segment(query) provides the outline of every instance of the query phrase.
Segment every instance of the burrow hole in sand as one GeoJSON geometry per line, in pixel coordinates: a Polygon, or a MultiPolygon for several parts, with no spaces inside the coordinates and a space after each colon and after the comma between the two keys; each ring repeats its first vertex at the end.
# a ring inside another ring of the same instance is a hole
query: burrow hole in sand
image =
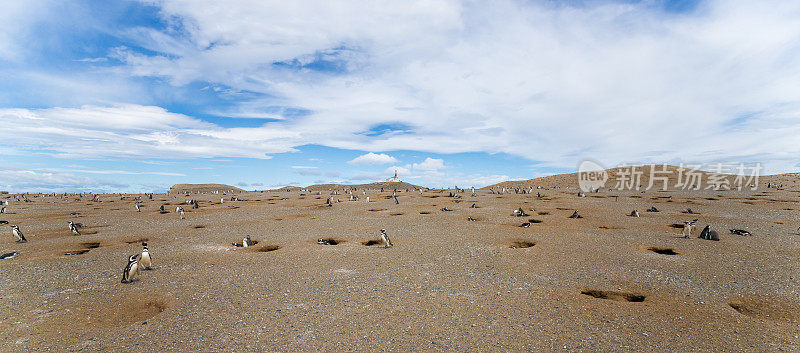
{"type": "Polygon", "coordinates": [[[431,214],[431,212],[425,211],[421,211],[423,212],[419,212],[419,214],[424,215],[431,214]]]}
{"type": "Polygon", "coordinates": [[[669,255],[677,255],[680,254],[673,249],[674,248],[663,247],[650,247],[646,249],[656,254],[669,255]]]}
{"type": "Polygon", "coordinates": [[[101,243],[97,242],[82,242],[84,243],[80,243],[80,246],[84,248],[83,249],[68,251],[63,254],[68,256],[75,255],[81,255],[87,253],[92,249],[99,248],[101,243]]]}
{"type": "Polygon", "coordinates": [[[542,223],[543,222],[542,220],[534,219],[529,219],[528,222],[532,224],[542,223]]]}
{"type": "Polygon", "coordinates": [[[258,252],[270,252],[278,250],[282,247],[281,246],[275,245],[264,245],[257,249],[258,252]]]}
{"type": "Polygon", "coordinates": [[[581,291],[581,294],[591,296],[595,298],[605,299],[614,301],[627,302],[643,302],[646,296],[627,292],[613,291],[605,291],[599,290],[587,289],[581,291]]]}
{"type": "Polygon", "coordinates": [[[536,245],[536,243],[531,241],[526,241],[520,240],[518,241],[512,241],[508,247],[513,249],[522,248],[528,248],[532,247],[536,245]]]}
{"type": "Polygon", "coordinates": [[[149,238],[143,237],[142,237],[131,240],[124,241],[128,244],[140,243],[149,241],[149,238]]]}
{"type": "Polygon", "coordinates": [[[383,245],[383,243],[381,240],[371,239],[373,240],[368,240],[361,243],[362,245],[366,246],[370,246],[383,245]]]}

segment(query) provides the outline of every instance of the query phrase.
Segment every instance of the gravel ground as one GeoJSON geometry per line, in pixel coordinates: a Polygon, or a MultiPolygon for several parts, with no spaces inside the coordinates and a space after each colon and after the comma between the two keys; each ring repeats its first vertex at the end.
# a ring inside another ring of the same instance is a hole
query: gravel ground
{"type": "Polygon", "coordinates": [[[7,224],[0,242],[0,252],[19,251],[20,255],[0,263],[0,352],[54,351],[441,351],[716,351],[735,352],[800,351],[800,217],[797,190],[628,192],[599,192],[578,198],[573,191],[549,185],[542,198],[527,194],[492,194],[483,189],[473,198],[468,191],[453,199],[448,191],[398,192],[399,205],[395,205],[390,192],[358,191],[361,201],[349,202],[349,195],[334,195],[343,202],[324,207],[330,192],[273,191],[237,193],[242,200],[220,203],[220,195],[191,195],[201,203],[198,210],[186,206],[186,219],[181,220],[173,209],[190,197],[158,194],[151,200],[143,198],[141,212],[136,213],[132,196],[102,195],[97,203],[88,198],[29,195],[31,202],[12,201],[0,219],[19,225],[30,242],[16,244],[7,224]],[[148,241],[155,269],[142,272],[136,282],[122,285],[120,278],[128,256],[140,252],[142,240],[148,241]],[[698,217],[698,229],[691,239],[682,239],[673,224],[698,217]],[[377,236],[384,227],[396,246],[389,248],[362,245],[377,236]],[[707,223],[721,233],[719,243],[695,238],[707,223]],[[248,250],[231,246],[248,234],[260,243],[248,250]],[[81,236],[72,236],[67,227],[68,220],[84,223],[81,236]],[[750,230],[752,238],[729,234],[728,227],[750,230]],[[315,240],[322,237],[340,240],[339,245],[318,245],[315,240]],[[651,247],[672,249],[674,256],[650,252],[651,247]],[[513,218],[511,212],[521,206],[530,216],[513,218]],[[640,210],[640,218],[626,216],[633,209],[640,210]],[[577,209],[583,219],[567,218],[577,209]],[[164,203],[170,212],[163,214],[157,208],[164,203]],[[653,205],[662,212],[644,212],[653,205]],[[691,207],[698,215],[681,213],[691,207]]]}

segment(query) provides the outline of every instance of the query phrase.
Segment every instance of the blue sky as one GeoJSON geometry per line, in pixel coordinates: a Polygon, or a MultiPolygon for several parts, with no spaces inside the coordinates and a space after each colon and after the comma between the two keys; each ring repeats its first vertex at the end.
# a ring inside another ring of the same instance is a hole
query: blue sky
{"type": "Polygon", "coordinates": [[[800,132],[800,3],[774,1],[501,1],[490,4],[464,1],[360,2],[297,1],[287,2],[187,0],[133,1],[33,1],[0,3],[0,191],[162,191],[175,183],[226,183],[253,189],[327,182],[362,183],[385,179],[395,170],[412,183],[429,186],[483,186],[498,182],[573,171],[584,158],[596,160],[610,167],[623,163],[762,163],[770,173],[799,171],[800,132]]]}

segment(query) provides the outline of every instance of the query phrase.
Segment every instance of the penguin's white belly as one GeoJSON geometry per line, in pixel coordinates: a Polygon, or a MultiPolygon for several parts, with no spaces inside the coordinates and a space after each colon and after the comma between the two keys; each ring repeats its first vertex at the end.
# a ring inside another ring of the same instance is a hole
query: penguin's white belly
{"type": "Polygon", "coordinates": [[[133,281],[136,275],[138,275],[139,271],[139,267],[138,263],[134,263],[131,268],[129,272],[129,276],[128,281],[131,282],[133,281]]]}
{"type": "Polygon", "coordinates": [[[143,252],[142,255],[141,260],[141,264],[143,267],[143,268],[147,269],[151,267],[151,259],[149,253],[150,252],[143,252]]]}

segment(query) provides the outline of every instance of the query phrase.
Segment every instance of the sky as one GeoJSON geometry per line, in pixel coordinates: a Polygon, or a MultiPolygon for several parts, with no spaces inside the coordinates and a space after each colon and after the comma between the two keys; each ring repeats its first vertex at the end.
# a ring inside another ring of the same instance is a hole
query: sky
{"type": "Polygon", "coordinates": [[[766,174],[800,172],[800,2],[794,1],[413,1],[356,1],[168,0],[144,1],[0,0],[0,190],[15,192],[163,192],[175,183],[224,183],[250,190],[323,183],[366,183],[385,179],[397,172],[403,180],[428,187],[481,186],[574,171],[585,158],[607,165],[659,163],[761,163],[766,174]]]}

